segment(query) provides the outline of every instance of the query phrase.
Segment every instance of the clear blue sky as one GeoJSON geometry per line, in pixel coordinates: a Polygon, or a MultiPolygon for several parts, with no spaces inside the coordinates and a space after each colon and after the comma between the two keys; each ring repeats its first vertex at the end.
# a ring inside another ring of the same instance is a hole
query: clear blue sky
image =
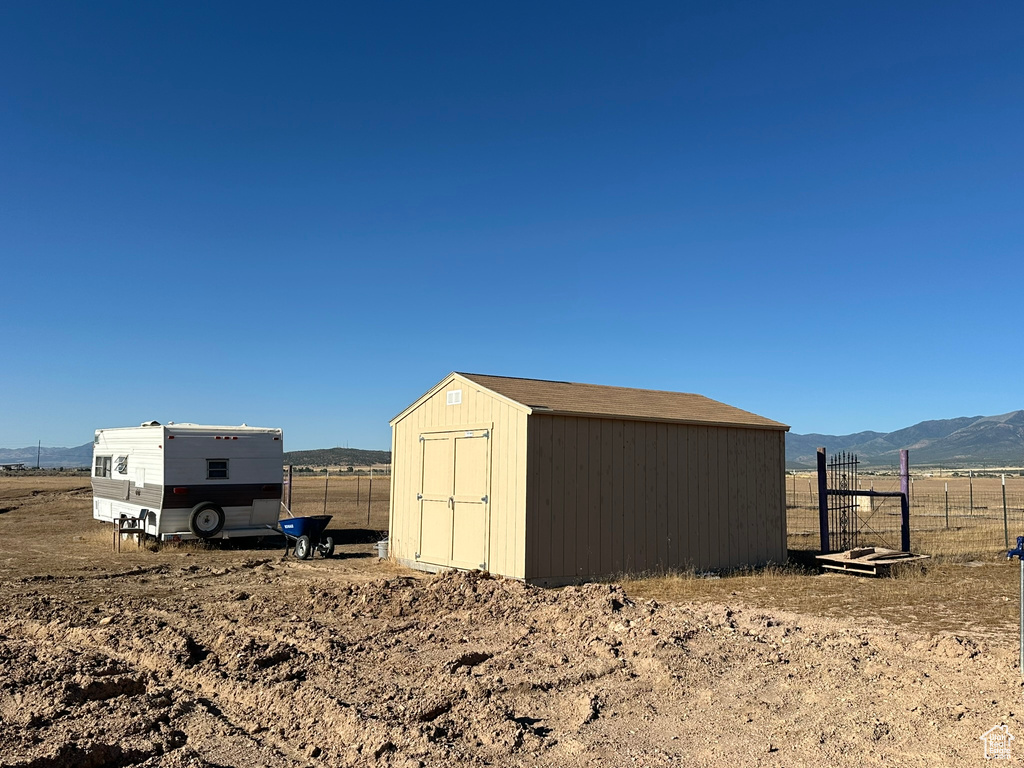
{"type": "Polygon", "coordinates": [[[452,370],[697,392],[787,423],[798,433],[896,429],[923,420],[1024,409],[1021,345],[1024,223],[1024,3],[756,2],[581,3],[64,3],[9,0],[0,5],[0,345],[0,447],[81,445],[96,429],[153,419],[282,426],[288,450],[332,446],[388,448],[390,418],[452,370]]]}

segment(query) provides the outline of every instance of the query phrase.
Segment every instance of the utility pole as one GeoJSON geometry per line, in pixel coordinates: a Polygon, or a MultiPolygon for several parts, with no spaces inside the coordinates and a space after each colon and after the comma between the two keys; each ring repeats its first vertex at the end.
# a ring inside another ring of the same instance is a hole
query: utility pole
{"type": "Polygon", "coordinates": [[[41,440],[39,440],[37,444],[37,464],[36,469],[39,470],[40,468],[41,446],[41,440]]]}

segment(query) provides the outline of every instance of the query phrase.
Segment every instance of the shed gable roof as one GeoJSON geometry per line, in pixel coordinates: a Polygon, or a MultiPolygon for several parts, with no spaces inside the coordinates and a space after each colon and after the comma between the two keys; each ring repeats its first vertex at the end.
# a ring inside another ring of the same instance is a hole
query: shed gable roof
{"type": "Polygon", "coordinates": [[[509,399],[528,407],[535,413],[544,413],[716,425],[789,431],[789,426],[696,394],[576,383],[493,376],[460,372],[458,375],[509,399]]]}

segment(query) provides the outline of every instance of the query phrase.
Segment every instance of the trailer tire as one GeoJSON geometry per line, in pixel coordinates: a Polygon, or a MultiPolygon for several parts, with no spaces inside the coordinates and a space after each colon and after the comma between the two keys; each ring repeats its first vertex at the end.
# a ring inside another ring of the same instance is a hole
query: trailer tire
{"type": "Polygon", "coordinates": [[[190,514],[188,523],[190,531],[199,538],[208,539],[217,535],[222,529],[225,523],[225,516],[223,510],[217,505],[211,502],[202,502],[194,507],[190,514]]]}

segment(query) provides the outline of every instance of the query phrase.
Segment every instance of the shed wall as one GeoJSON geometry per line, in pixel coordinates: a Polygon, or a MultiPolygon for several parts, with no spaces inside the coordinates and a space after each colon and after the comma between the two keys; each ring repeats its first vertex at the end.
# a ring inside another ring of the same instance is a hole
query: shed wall
{"type": "Polygon", "coordinates": [[[393,425],[392,444],[392,479],[389,530],[389,552],[398,559],[414,565],[419,539],[420,507],[417,496],[421,488],[421,445],[418,437],[425,432],[485,425],[491,432],[488,559],[488,569],[494,573],[517,578],[525,577],[526,438],[527,418],[525,411],[465,380],[451,379],[393,425]],[[462,403],[448,406],[446,392],[461,388],[462,403]]]}
{"type": "Polygon", "coordinates": [[[785,560],[784,431],[712,427],[581,417],[531,415],[529,420],[526,579],[560,582],[604,575],[670,568],[714,569],[785,560]]]}

